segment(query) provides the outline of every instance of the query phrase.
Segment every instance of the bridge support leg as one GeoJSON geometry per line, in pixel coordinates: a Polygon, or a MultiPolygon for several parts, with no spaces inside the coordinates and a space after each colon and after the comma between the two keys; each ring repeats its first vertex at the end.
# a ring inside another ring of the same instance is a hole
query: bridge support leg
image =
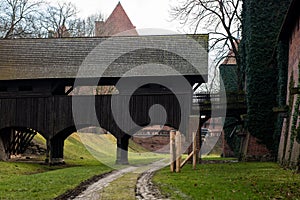
{"type": "Polygon", "coordinates": [[[12,141],[13,135],[12,137],[13,133],[12,129],[8,128],[3,130],[2,130],[0,134],[0,160],[4,161],[8,161],[11,157],[10,146],[12,141]]]}
{"type": "Polygon", "coordinates": [[[116,164],[125,165],[129,164],[128,159],[128,150],[129,138],[131,138],[126,135],[123,136],[118,138],[117,139],[117,157],[116,164]]]}
{"type": "Polygon", "coordinates": [[[4,143],[5,143],[4,139],[5,141],[5,138],[0,136],[0,160],[3,161],[7,161],[9,158],[9,156],[6,151],[5,148],[4,143]]]}
{"type": "Polygon", "coordinates": [[[60,138],[55,138],[50,141],[50,164],[64,164],[64,156],[63,152],[64,148],[64,139],[60,138]]]}

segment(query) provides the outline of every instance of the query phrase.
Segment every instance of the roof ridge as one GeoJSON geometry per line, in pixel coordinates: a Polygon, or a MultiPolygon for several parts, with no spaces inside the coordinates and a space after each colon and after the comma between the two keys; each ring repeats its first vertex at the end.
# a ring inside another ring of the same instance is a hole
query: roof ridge
{"type": "Polygon", "coordinates": [[[110,15],[105,22],[106,23],[114,16],[115,16],[118,10],[119,9],[120,9],[132,26],[132,27],[136,28],[133,24],[131,20],[127,14],[120,1],[118,3],[110,15]]]}

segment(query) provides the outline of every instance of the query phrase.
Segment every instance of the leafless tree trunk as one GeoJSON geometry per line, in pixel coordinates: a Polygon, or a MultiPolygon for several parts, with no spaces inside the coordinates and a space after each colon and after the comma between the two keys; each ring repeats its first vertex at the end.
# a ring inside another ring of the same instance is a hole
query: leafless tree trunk
{"type": "Polygon", "coordinates": [[[96,22],[103,21],[104,19],[103,15],[100,13],[96,13],[98,14],[93,14],[84,19],[78,19],[74,28],[75,28],[72,32],[72,36],[75,37],[93,37],[95,36],[96,22]]]}
{"type": "Polygon", "coordinates": [[[72,36],[72,32],[76,29],[77,20],[79,20],[76,18],[77,12],[77,8],[71,3],[58,3],[58,5],[48,5],[45,12],[44,13],[40,18],[41,27],[45,30],[44,35],[48,35],[49,33],[49,37],[58,37],[56,38],[68,37],[72,36]]]}
{"type": "Polygon", "coordinates": [[[14,38],[29,37],[33,38],[40,37],[91,37],[95,36],[95,21],[103,21],[104,17],[101,13],[93,14],[84,19],[77,18],[77,7],[71,3],[59,3],[56,5],[44,2],[44,0],[0,0],[0,38],[14,38]]]}
{"type": "Polygon", "coordinates": [[[216,67],[225,59],[223,58],[234,57],[237,65],[238,81],[238,87],[241,91],[242,87],[241,72],[240,68],[241,64],[240,56],[238,50],[239,36],[241,20],[241,14],[242,0],[183,0],[185,1],[176,6],[172,8],[172,13],[173,18],[179,20],[183,25],[188,26],[193,28],[195,33],[199,31],[199,29],[206,29],[210,35],[210,51],[214,51],[216,54],[216,67]],[[229,53],[230,50],[234,53],[229,53]]]}
{"type": "Polygon", "coordinates": [[[85,21],[85,36],[86,36],[90,37],[95,36],[96,26],[96,22],[99,22],[104,21],[104,16],[99,11],[99,13],[88,16],[84,21],[85,21]]]}

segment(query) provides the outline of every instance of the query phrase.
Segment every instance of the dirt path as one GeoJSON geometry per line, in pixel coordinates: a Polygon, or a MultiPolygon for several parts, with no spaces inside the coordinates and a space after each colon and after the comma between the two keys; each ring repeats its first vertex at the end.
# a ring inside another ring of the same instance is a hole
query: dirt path
{"type": "Polygon", "coordinates": [[[71,199],[80,200],[88,200],[86,199],[93,200],[98,200],[102,197],[100,197],[100,192],[103,188],[107,187],[109,183],[119,178],[125,174],[136,170],[138,168],[136,167],[127,167],[127,168],[112,172],[105,177],[96,182],[91,185],[84,191],[79,195],[76,197],[71,199]]]}
{"type": "Polygon", "coordinates": [[[154,172],[160,169],[166,165],[166,160],[161,160],[148,165],[139,167],[135,167],[131,166],[120,170],[114,171],[106,175],[96,182],[87,187],[85,190],[75,197],[72,196],[67,199],[84,200],[88,199],[91,200],[97,200],[101,199],[101,191],[105,188],[112,182],[125,175],[129,173],[136,173],[140,174],[136,184],[136,188],[135,193],[136,199],[147,199],[156,200],[163,199],[161,194],[159,190],[155,187],[151,181],[152,175],[153,177],[154,172]]]}
{"type": "MultiPolygon", "coordinates": [[[[125,188],[131,188],[133,192],[131,192],[126,189],[126,193],[130,192],[131,197],[128,199],[134,199],[143,200],[167,200],[167,198],[163,197],[159,190],[152,182],[152,178],[155,172],[156,171],[164,167],[168,162],[168,160],[161,160],[151,164],[139,167],[133,166],[128,167],[120,170],[112,171],[112,172],[96,176],[91,179],[84,182],[79,186],[73,190],[68,192],[55,199],[60,200],[66,199],[85,200],[87,199],[92,200],[98,200],[102,197],[109,196],[112,194],[116,194],[120,195],[122,189],[113,182],[119,183],[118,180],[123,181],[122,184],[124,184],[124,177],[125,179],[125,185],[122,186],[125,188]],[[135,183],[136,176],[130,176],[130,173],[135,173],[139,174],[139,175],[135,183]],[[105,191],[109,185],[111,185],[109,192],[105,191]],[[126,180],[129,177],[131,177],[131,181],[126,180]]],[[[206,164],[213,163],[224,163],[224,161],[205,161],[206,162],[202,162],[206,164]]],[[[237,162],[234,160],[232,161],[225,161],[226,162],[237,162]]]]}
{"type": "Polygon", "coordinates": [[[141,200],[158,200],[167,199],[163,197],[157,187],[153,184],[151,180],[154,174],[154,172],[160,169],[165,166],[165,163],[163,161],[159,161],[149,165],[149,166],[148,170],[144,171],[140,176],[138,179],[136,186],[136,199],[141,200]]]}

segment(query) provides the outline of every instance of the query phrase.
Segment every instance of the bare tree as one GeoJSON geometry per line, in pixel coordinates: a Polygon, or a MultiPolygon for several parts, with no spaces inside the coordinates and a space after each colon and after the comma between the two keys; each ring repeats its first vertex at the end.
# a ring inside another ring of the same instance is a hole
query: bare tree
{"type": "Polygon", "coordinates": [[[71,3],[58,3],[58,5],[48,5],[45,12],[40,18],[41,27],[44,29],[44,35],[48,35],[51,37],[56,37],[60,38],[65,37],[70,37],[76,28],[76,27],[78,20],[76,16],[77,16],[77,10],[76,6],[71,3]]]}
{"type": "Polygon", "coordinates": [[[239,53],[238,48],[239,38],[234,36],[239,35],[241,20],[241,14],[242,0],[184,0],[184,2],[178,3],[180,4],[172,8],[172,13],[173,18],[179,20],[182,24],[193,28],[195,33],[199,31],[199,29],[206,29],[210,35],[210,51],[214,51],[216,55],[216,66],[226,58],[230,57],[234,57],[236,61],[237,67],[238,79],[238,88],[242,89],[241,71],[240,68],[241,62],[239,53]],[[229,53],[230,50],[234,53],[229,53]]]}
{"type": "Polygon", "coordinates": [[[47,4],[42,0],[0,0],[0,38],[16,38],[29,37],[33,38],[40,37],[91,37],[95,35],[95,21],[102,21],[104,17],[101,13],[91,15],[85,19],[77,18],[77,8],[71,3],[58,3],[57,5],[47,4]]]}
{"type": "Polygon", "coordinates": [[[85,21],[86,21],[86,35],[89,36],[95,36],[96,26],[96,22],[103,21],[104,21],[104,17],[102,13],[99,13],[101,12],[95,14],[88,16],[90,17],[87,17],[85,21]]]}
{"type": "Polygon", "coordinates": [[[39,13],[38,8],[44,2],[41,0],[34,1],[24,0],[0,0],[0,38],[10,38],[33,37],[38,37],[38,32],[36,28],[37,17],[39,13]]]}
{"type": "Polygon", "coordinates": [[[103,15],[100,12],[96,14],[93,14],[84,19],[78,19],[77,22],[75,29],[73,32],[73,36],[76,37],[91,37],[95,36],[96,22],[103,21],[104,19],[103,15]]]}

